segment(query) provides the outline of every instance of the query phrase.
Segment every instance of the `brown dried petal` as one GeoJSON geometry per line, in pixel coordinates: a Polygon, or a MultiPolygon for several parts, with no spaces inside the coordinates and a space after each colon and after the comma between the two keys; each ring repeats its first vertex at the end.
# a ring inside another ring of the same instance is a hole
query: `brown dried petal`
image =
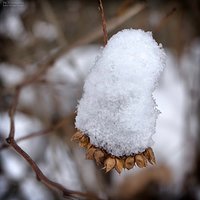
{"type": "Polygon", "coordinates": [[[78,131],[79,132],[77,132],[72,136],[71,141],[76,141],[76,142],[80,141],[80,140],[84,135],[84,134],[78,131]]]}
{"type": "Polygon", "coordinates": [[[138,167],[141,168],[146,167],[147,166],[147,162],[145,156],[144,158],[143,154],[137,154],[135,157],[135,161],[138,167]]]}
{"type": "Polygon", "coordinates": [[[89,142],[87,146],[87,149],[89,149],[94,146],[89,142]]]}
{"type": "Polygon", "coordinates": [[[91,160],[95,159],[94,158],[94,154],[96,150],[96,148],[95,147],[91,147],[91,148],[87,150],[86,157],[86,159],[91,160]]]}
{"type": "Polygon", "coordinates": [[[94,157],[96,161],[97,165],[99,165],[103,162],[104,158],[105,155],[103,151],[99,149],[97,149],[94,154],[94,157]]]}
{"type": "Polygon", "coordinates": [[[126,168],[129,170],[133,168],[135,163],[135,160],[133,156],[130,156],[126,158],[124,166],[126,168]]]}
{"type": "Polygon", "coordinates": [[[105,170],[106,168],[106,173],[113,169],[115,166],[115,159],[111,157],[109,157],[105,160],[104,164],[105,170]]]}
{"type": "Polygon", "coordinates": [[[86,148],[88,146],[89,142],[89,137],[85,135],[80,139],[79,146],[81,147],[85,147],[86,148]]]}
{"type": "Polygon", "coordinates": [[[120,174],[122,172],[123,168],[123,160],[121,159],[115,158],[115,167],[116,171],[120,174]]]}
{"type": "Polygon", "coordinates": [[[143,153],[146,158],[149,162],[150,163],[153,165],[157,164],[156,163],[155,157],[153,152],[152,147],[151,149],[150,147],[146,149],[144,153],[143,153]]]}

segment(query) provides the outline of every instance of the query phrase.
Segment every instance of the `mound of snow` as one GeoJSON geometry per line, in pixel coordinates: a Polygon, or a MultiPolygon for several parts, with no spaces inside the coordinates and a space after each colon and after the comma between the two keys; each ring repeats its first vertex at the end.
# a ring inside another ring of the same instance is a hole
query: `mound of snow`
{"type": "Polygon", "coordinates": [[[153,38],[151,33],[140,30],[129,29],[120,31],[109,40],[107,45],[101,51],[85,82],[84,89],[84,93],[79,103],[77,112],[76,123],[77,128],[89,136],[93,145],[104,148],[107,152],[117,156],[128,155],[143,151],[153,144],[152,137],[155,131],[156,120],[159,112],[156,107],[152,94],[156,87],[161,73],[165,65],[165,54],[161,46],[157,44],[153,38]]]}

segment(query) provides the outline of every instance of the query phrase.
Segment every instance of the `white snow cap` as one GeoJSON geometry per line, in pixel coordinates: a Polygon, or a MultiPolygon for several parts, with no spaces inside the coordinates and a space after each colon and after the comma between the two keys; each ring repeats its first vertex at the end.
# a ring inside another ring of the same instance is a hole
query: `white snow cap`
{"type": "Polygon", "coordinates": [[[78,106],[76,121],[75,126],[81,131],[90,137],[90,142],[97,147],[103,148],[109,153],[116,156],[130,155],[144,151],[148,147],[152,146],[153,143],[152,136],[155,132],[156,121],[159,111],[157,110],[155,101],[152,96],[152,93],[155,89],[162,71],[165,65],[165,61],[166,57],[163,49],[153,38],[151,32],[145,32],[142,30],[127,29],[119,32],[110,38],[107,44],[101,51],[85,82],[83,95],[78,106]]]}

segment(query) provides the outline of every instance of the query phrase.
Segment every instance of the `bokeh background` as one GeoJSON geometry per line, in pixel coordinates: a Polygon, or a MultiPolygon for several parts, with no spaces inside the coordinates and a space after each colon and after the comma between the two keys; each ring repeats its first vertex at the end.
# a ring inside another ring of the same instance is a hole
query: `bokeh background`
{"type": "Polygon", "coordinates": [[[39,1],[5,0],[0,0],[0,200],[45,200],[64,199],[61,195],[48,189],[41,183],[37,181],[29,165],[15,152],[5,145],[5,138],[8,137],[10,126],[8,110],[13,100],[13,95],[15,87],[28,77],[40,70],[42,62],[46,62],[57,54],[40,78],[22,89],[15,117],[17,139],[32,134],[29,138],[19,141],[19,145],[33,158],[44,173],[51,179],[70,189],[85,192],[90,192],[103,199],[142,199],[181,200],[200,199],[200,57],[200,0],[149,0],[145,1],[127,0],[103,0],[104,9],[107,21],[109,38],[120,30],[127,28],[143,29],[152,32],[155,39],[162,44],[167,54],[167,64],[158,88],[153,95],[161,112],[157,121],[154,150],[157,160],[157,166],[144,169],[135,168],[129,171],[124,171],[120,176],[114,171],[106,174],[91,161],[85,160],[85,152],[69,140],[75,131],[74,122],[76,106],[82,94],[84,80],[93,64],[103,43],[103,35],[101,29],[101,21],[97,0],[68,0],[64,1],[46,0],[39,1]]]}

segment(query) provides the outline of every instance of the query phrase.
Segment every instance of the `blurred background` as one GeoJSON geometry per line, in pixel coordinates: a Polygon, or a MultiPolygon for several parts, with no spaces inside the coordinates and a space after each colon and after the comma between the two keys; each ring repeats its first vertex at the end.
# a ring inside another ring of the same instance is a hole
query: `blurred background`
{"type": "Polygon", "coordinates": [[[44,62],[46,67],[41,76],[22,89],[15,117],[16,129],[16,139],[20,139],[19,144],[33,159],[48,177],[70,189],[85,192],[90,192],[103,199],[142,199],[181,200],[200,199],[200,56],[200,0],[149,0],[145,1],[127,0],[104,0],[103,4],[107,22],[109,38],[120,30],[127,28],[143,29],[152,33],[157,42],[162,44],[167,54],[167,64],[158,88],[153,95],[161,112],[157,121],[156,133],[154,137],[155,144],[153,148],[157,159],[157,166],[140,169],[135,168],[129,171],[123,171],[120,176],[114,171],[106,174],[91,161],[85,160],[85,152],[69,140],[75,131],[74,122],[76,106],[81,96],[85,77],[94,63],[103,42],[100,14],[98,8],[98,0],[68,0],[64,1],[46,0],[41,1],[37,0],[24,1],[20,0],[0,0],[0,200],[45,200],[64,199],[59,194],[46,188],[43,184],[37,181],[29,165],[15,152],[5,144],[5,139],[9,133],[10,126],[8,110],[12,103],[15,87],[28,77],[40,71],[44,62]],[[29,133],[32,137],[26,137],[29,133]]]}

